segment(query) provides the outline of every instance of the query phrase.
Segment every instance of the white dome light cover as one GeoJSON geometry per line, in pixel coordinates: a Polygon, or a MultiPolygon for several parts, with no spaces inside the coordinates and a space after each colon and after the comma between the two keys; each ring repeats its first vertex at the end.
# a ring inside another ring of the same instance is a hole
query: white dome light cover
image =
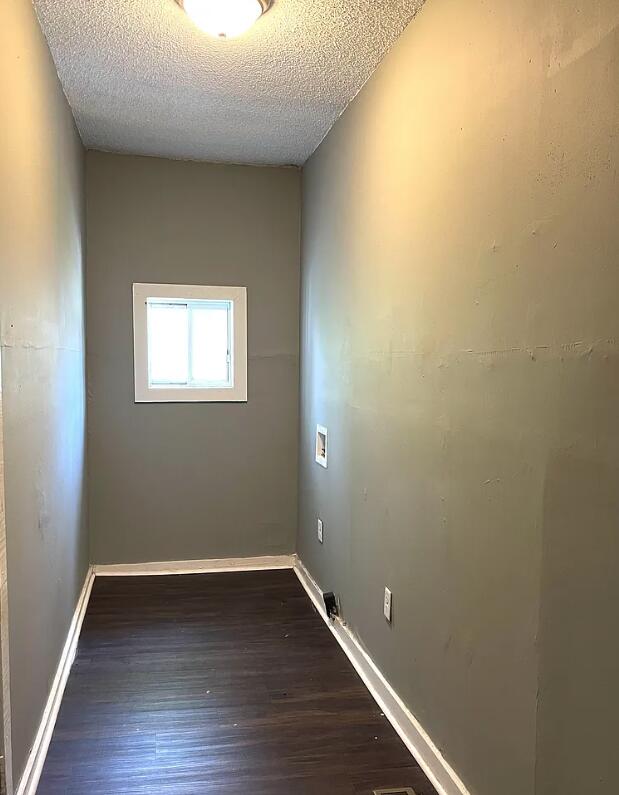
{"type": "Polygon", "coordinates": [[[225,39],[238,37],[248,30],[270,6],[272,0],[178,0],[179,3],[196,26],[205,32],[215,37],[225,39]]]}

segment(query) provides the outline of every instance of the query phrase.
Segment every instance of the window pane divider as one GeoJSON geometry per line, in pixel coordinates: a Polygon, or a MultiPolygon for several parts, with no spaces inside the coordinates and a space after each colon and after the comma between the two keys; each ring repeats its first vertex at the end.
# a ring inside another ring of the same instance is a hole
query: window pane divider
{"type": "Polygon", "coordinates": [[[193,374],[193,308],[194,304],[188,304],[187,309],[188,342],[187,351],[188,358],[187,367],[188,385],[194,382],[193,374]]]}

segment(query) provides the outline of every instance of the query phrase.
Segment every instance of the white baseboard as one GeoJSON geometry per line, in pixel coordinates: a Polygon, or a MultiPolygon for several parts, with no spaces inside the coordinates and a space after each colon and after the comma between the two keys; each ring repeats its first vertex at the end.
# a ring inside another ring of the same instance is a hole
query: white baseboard
{"type": "Polygon", "coordinates": [[[267,556],[180,561],[153,562],[126,564],[95,564],[93,568],[96,576],[134,576],[157,575],[188,574],[279,569],[293,569],[296,562],[296,555],[267,556]]]}
{"type": "Polygon", "coordinates": [[[16,791],[16,795],[35,795],[67,681],[72,664],[75,658],[78,640],[89,599],[94,579],[93,567],[89,567],[86,577],[69,629],[63,651],[52,684],[37,733],[32,747],[27,759],[25,768],[16,791]]]}
{"type": "Polygon", "coordinates": [[[327,617],[322,597],[322,592],[301,561],[297,560],[295,567],[295,573],[323,619],[338,642],[375,700],[404,743],[426,774],[440,795],[469,795],[468,791],[463,783],[444,758],[425,730],[399,697],[370,657],[363,649],[354,635],[341,619],[332,621],[327,617]]]}
{"type": "Polygon", "coordinates": [[[95,576],[118,576],[159,575],[278,569],[294,569],[296,575],[328,627],[344,651],[364,683],[408,749],[422,768],[440,795],[471,795],[421,725],[400,698],[342,620],[329,621],[324,608],[321,590],[296,555],[241,558],[132,564],[114,564],[90,566],[78,601],[58,667],[49,694],[36,737],[15,795],[35,795],[70,670],[76,654],[77,644],[95,576]]]}
{"type": "Polygon", "coordinates": [[[14,795],[35,795],[55,725],[70,670],[76,654],[78,640],[95,577],[100,576],[123,576],[183,574],[236,571],[252,571],[274,569],[293,569],[296,562],[296,555],[239,558],[130,564],[90,565],[69,629],[67,637],[33,745],[27,759],[25,769],[14,795]]]}

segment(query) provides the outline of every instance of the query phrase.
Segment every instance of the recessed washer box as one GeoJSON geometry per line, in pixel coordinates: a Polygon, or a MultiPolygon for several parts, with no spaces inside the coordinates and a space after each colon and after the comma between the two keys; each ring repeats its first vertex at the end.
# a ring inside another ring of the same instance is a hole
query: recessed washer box
{"type": "Polygon", "coordinates": [[[321,425],[317,425],[316,428],[315,453],[315,461],[326,469],[328,465],[328,432],[327,428],[321,425]]]}

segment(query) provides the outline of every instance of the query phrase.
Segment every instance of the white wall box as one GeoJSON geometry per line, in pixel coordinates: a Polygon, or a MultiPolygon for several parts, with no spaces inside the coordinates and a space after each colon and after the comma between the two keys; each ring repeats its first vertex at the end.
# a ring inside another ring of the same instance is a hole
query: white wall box
{"type": "Polygon", "coordinates": [[[326,469],[328,465],[328,433],[327,428],[321,425],[317,425],[316,428],[315,453],[315,461],[326,469]]]}

